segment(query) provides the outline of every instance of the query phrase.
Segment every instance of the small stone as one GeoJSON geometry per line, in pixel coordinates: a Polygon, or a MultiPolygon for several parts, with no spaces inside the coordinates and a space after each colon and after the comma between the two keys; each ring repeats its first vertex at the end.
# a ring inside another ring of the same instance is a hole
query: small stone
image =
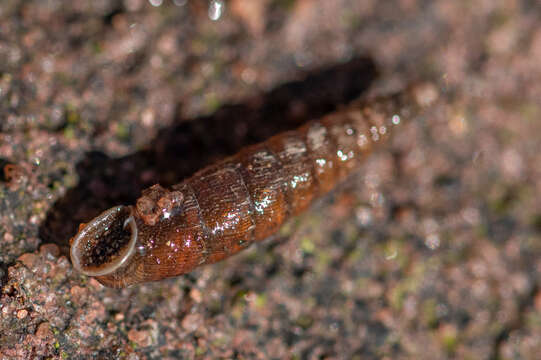
{"type": "Polygon", "coordinates": [[[94,320],[102,321],[104,320],[106,316],[106,312],[105,307],[100,301],[96,301],[92,303],[91,303],[85,315],[86,320],[90,323],[92,323],[96,321],[94,320]]]}
{"type": "Polygon", "coordinates": [[[7,232],[6,232],[3,237],[5,243],[12,243],[14,239],[14,237],[11,233],[7,232]]]}
{"type": "Polygon", "coordinates": [[[230,4],[230,8],[232,13],[238,17],[247,27],[251,34],[259,36],[264,32],[265,24],[265,13],[266,1],[238,0],[233,0],[230,4]]]}
{"type": "Polygon", "coordinates": [[[56,258],[60,255],[60,251],[59,247],[55,244],[49,243],[51,244],[45,244],[40,247],[40,254],[49,257],[56,258]]]}
{"type": "Polygon", "coordinates": [[[181,323],[181,325],[186,331],[193,332],[197,330],[203,324],[203,320],[200,314],[199,314],[193,313],[195,314],[189,314],[185,316],[181,323]]]}
{"type": "Polygon", "coordinates": [[[534,300],[534,304],[535,308],[537,311],[541,311],[541,292],[539,292],[535,295],[534,300]]]}
{"type": "Polygon", "coordinates": [[[414,94],[416,102],[421,106],[429,106],[435,102],[439,98],[439,93],[437,89],[433,84],[429,83],[425,83],[419,85],[414,88],[414,94]]]}
{"type": "Polygon", "coordinates": [[[79,286],[76,285],[70,289],[70,293],[72,297],[72,301],[73,301],[75,305],[81,305],[86,302],[86,298],[88,294],[88,290],[79,286]]]}
{"type": "Polygon", "coordinates": [[[36,254],[30,253],[26,253],[22,255],[17,259],[17,260],[23,263],[24,266],[29,269],[33,269],[38,259],[38,257],[36,254]]]}
{"type": "Polygon", "coordinates": [[[139,347],[145,347],[149,345],[149,340],[147,332],[143,331],[138,331],[134,329],[133,329],[128,332],[128,339],[133,342],[139,347]]]}
{"type": "Polygon", "coordinates": [[[201,291],[195,288],[193,288],[190,292],[190,297],[192,298],[194,302],[199,303],[202,301],[202,295],[201,291]]]}
{"type": "Polygon", "coordinates": [[[154,344],[156,339],[157,339],[157,335],[158,327],[156,322],[152,320],[148,320],[141,324],[142,330],[137,330],[133,329],[128,332],[128,339],[134,343],[139,347],[146,347],[150,346],[154,344]]]}
{"type": "Polygon", "coordinates": [[[44,322],[39,325],[38,326],[35,335],[40,339],[49,339],[53,337],[53,334],[50,328],[50,326],[48,322],[44,322]]]}
{"type": "Polygon", "coordinates": [[[17,311],[17,315],[16,315],[18,319],[21,319],[19,320],[26,318],[27,314],[28,316],[28,311],[24,309],[17,311]]]}
{"type": "Polygon", "coordinates": [[[90,278],[88,282],[89,286],[90,286],[96,290],[100,290],[104,288],[104,286],[95,279],[94,278],[90,278]]]}

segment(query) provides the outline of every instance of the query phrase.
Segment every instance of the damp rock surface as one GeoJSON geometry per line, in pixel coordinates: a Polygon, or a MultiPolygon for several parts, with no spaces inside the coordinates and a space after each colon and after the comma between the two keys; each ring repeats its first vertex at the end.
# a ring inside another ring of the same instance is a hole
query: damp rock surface
{"type": "Polygon", "coordinates": [[[4,0],[0,5],[0,181],[0,354],[2,358],[105,358],[109,359],[250,358],[535,359],[541,350],[541,293],[539,285],[541,266],[541,102],[541,5],[531,1],[394,1],[312,0],[214,1],[210,12],[206,2],[189,0],[41,1],[4,0]],[[156,183],[169,187],[208,164],[249,145],[333,111],[357,97],[396,91],[419,81],[430,84],[420,97],[440,99],[418,118],[402,122],[388,146],[368,158],[362,170],[275,236],[225,261],[175,279],[118,290],[109,289],[74,270],[68,258],[69,241],[81,223],[118,204],[133,204],[143,189],[156,183]]]}

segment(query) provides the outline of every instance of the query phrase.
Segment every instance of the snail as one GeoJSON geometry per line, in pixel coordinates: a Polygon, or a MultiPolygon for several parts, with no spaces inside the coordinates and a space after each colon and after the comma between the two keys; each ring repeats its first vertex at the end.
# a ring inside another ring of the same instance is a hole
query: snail
{"type": "Polygon", "coordinates": [[[434,97],[431,91],[424,91],[426,96],[420,98],[417,86],[400,93],[367,101],[359,100],[336,112],[309,122],[297,129],[279,134],[262,143],[246,147],[236,154],[201,170],[182,182],[167,189],[157,184],[143,191],[135,205],[120,205],[107,210],[86,224],[81,224],[78,232],[71,240],[71,260],[76,270],[93,277],[106,286],[118,288],[140,283],[159,280],[187,273],[200,265],[218,262],[275,233],[286,220],[306,210],[315,199],[327,193],[357,169],[373,148],[386,140],[393,127],[400,124],[404,118],[412,118],[434,97]]]}

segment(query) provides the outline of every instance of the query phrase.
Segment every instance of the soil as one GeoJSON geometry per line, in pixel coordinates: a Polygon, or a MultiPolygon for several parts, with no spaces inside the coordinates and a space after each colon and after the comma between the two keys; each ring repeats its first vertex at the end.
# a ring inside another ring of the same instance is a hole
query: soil
{"type": "Polygon", "coordinates": [[[316,0],[165,0],[29,1],[1,0],[0,15],[0,358],[207,359],[219,358],[262,359],[536,359],[541,351],[541,200],[541,5],[538,1],[316,0]],[[69,239],[80,225],[113,205],[133,203],[144,188],[156,183],[173,185],[199,169],[246,146],[330,112],[359,97],[395,92],[417,83],[426,83],[437,89],[439,101],[395,132],[389,145],[369,157],[360,172],[283,229],[277,236],[254,246],[227,260],[174,279],[117,290],[107,288],[74,270],[68,257],[69,239]]]}

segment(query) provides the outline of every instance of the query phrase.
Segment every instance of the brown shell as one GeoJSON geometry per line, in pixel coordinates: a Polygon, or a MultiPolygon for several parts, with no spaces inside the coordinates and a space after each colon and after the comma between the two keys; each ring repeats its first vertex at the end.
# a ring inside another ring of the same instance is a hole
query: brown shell
{"type": "Polygon", "coordinates": [[[317,198],[328,192],[355,170],[375,145],[386,140],[390,129],[405,117],[411,117],[419,110],[411,90],[402,94],[374,100],[369,103],[355,102],[345,109],[308,123],[296,130],[279,134],[262,143],[247,147],[235,155],[204,169],[168,190],[156,185],[145,190],[134,206],[119,206],[105,212],[84,226],[72,240],[71,256],[75,267],[85,274],[96,277],[102,284],[112,287],[122,287],[138,283],[158,280],[190,272],[197,266],[222,260],[245,248],[252,243],[269,237],[289,218],[302,212],[317,198]]]}

